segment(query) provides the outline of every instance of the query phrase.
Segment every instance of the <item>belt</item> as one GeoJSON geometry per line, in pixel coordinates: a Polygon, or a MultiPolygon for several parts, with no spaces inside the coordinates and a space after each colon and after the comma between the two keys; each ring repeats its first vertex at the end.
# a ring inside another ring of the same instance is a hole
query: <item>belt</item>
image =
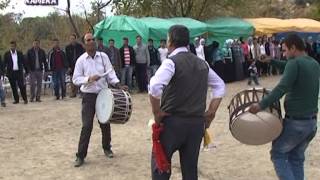
{"type": "Polygon", "coordinates": [[[317,119],[317,115],[303,116],[295,116],[285,115],[285,118],[289,119],[302,120],[308,120],[317,119]]]}

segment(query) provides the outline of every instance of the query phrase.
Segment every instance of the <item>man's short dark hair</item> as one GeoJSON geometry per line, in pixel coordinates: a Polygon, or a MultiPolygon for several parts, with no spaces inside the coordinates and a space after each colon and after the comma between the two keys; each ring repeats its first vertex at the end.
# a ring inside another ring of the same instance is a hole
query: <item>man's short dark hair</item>
{"type": "Polygon", "coordinates": [[[125,37],[122,39],[128,41],[128,39],[129,38],[125,37]]]}
{"type": "Polygon", "coordinates": [[[96,38],[101,41],[103,41],[103,38],[101,37],[96,38]]]}
{"type": "Polygon", "coordinates": [[[35,37],[34,42],[40,42],[40,41],[37,37],[36,39],[35,37]]]}
{"type": "Polygon", "coordinates": [[[115,42],[115,40],[113,39],[109,39],[109,42],[115,42]]]}
{"type": "Polygon", "coordinates": [[[182,25],[174,25],[172,26],[171,26],[168,33],[169,35],[169,40],[175,48],[184,47],[188,46],[189,45],[189,41],[190,37],[189,36],[189,32],[188,28],[182,25]]]}
{"type": "Polygon", "coordinates": [[[160,42],[161,44],[162,42],[166,43],[166,39],[161,39],[160,42]]]}
{"type": "Polygon", "coordinates": [[[58,38],[55,38],[51,41],[59,41],[58,38]]]}
{"type": "Polygon", "coordinates": [[[297,50],[304,51],[305,49],[305,44],[304,42],[297,34],[293,33],[294,34],[290,34],[284,39],[283,43],[289,48],[287,49],[291,49],[294,45],[297,50]]]}
{"type": "Polygon", "coordinates": [[[153,39],[149,38],[148,41],[149,42],[153,42],[153,39]]]}
{"type": "Polygon", "coordinates": [[[142,38],[141,39],[143,38],[139,35],[138,36],[137,34],[136,39],[138,38],[142,38]]]}
{"type": "Polygon", "coordinates": [[[12,40],[11,42],[10,40],[10,44],[12,44],[16,45],[16,41],[12,40]]]}

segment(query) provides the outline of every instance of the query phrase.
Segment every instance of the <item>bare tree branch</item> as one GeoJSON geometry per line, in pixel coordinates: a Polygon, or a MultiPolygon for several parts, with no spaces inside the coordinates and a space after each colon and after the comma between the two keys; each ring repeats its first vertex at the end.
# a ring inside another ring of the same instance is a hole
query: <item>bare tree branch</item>
{"type": "Polygon", "coordinates": [[[70,11],[70,0],[67,0],[67,7],[66,12],[68,16],[70,22],[72,26],[75,33],[76,33],[77,37],[80,37],[80,34],[78,29],[75,24],[70,11]]]}

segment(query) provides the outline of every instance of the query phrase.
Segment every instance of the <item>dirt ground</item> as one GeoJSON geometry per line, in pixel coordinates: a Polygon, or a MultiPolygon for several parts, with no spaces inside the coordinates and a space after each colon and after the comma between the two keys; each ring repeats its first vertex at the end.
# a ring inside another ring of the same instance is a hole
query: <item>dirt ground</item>
{"type": "MultiPolygon", "coordinates": [[[[133,114],[129,122],[124,125],[112,125],[112,143],[115,156],[112,160],[105,157],[101,145],[101,133],[97,122],[95,121],[85,165],[79,168],[73,168],[81,126],[80,114],[81,98],[56,101],[52,96],[45,96],[42,103],[35,103],[12,105],[12,99],[7,99],[7,108],[0,108],[0,179],[7,180],[90,180],[150,180],[151,129],[147,125],[148,121],[152,116],[147,94],[133,94],[132,98],[133,102],[133,114]]],[[[213,137],[214,142],[217,147],[206,151],[201,151],[199,159],[199,180],[272,180],[276,179],[269,154],[270,144],[259,146],[249,146],[240,143],[232,137],[228,127],[229,116],[227,107],[233,95],[248,87],[245,81],[227,84],[227,93],[217,113],[214,121],[210,129],[210,133],[213,137]]],[[[308,180],[317,180],[320,176],[320,167],[319,134],[310,145],[306,154],[305,173],[308,180]]],[[[172,163],[173,168],[172,180],[181,179],[178,153],[176,153],[172,163]]],[[[265,87],[272,88],[280,77],[269,77],[261,79],[261,84],[265,87]]]]}

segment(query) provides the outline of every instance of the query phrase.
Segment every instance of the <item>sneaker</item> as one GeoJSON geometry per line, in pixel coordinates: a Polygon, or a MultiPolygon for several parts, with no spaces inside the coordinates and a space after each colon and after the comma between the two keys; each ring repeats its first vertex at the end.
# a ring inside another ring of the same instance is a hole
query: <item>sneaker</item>
{"type": "Polygon", "coordinates": [[[31,97],[30,102],[34,102],[34,99],[32,98],[31,97]]]}
{"type": "Polygon", "coordinates": [[[2,107],[6,107],[6,103],[4,102],[2,102],[1,105],[2,107]]]}
{"type": "Polygon", "coordinates": [[[77,157],[76,161],[75,159],[74,167],[79,167],[83,165],[84,163],[84,159],[77,157]]]}
{"type": "Polygon", "coordinates": [[[110,149],[106,150],[104,150],[104,154],[109,158],[113,158],[114,156],[113,151],[110,149]]]}

